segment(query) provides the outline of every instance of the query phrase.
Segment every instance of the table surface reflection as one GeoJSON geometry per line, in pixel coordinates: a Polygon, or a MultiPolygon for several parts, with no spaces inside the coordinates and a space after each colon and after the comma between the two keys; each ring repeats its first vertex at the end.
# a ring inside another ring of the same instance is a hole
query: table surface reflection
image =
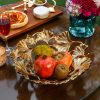
{"type": "MultiPolygon", "coordinates": [[[[40,85],[29,82],[31,81],[26,80],[18,74],[15,71],[13,67],[9,65],[10,66],[4,65],[4,66],[0,68],[0,100],[78,100],[84,98],[90,94],[97,88],[99,87],[100,83],[100,44],[100,26],[96,26],[96,29],[94,34],[92,37],[84,39],[81,39],[75,38],[71,36],[72,40],[78,40],[84,42],[84,43],[89,45],[89,52],[93,54],[94,56],[94,57],[93,61],[89,70],[88,70],[80,76],[77,79],[66,84],[56,86],[54,85],[40,85]]],[[[63,14],[45,24],[38,27],[25,33],[10,40],[9,41],[9,46],[15,46],[18,41],[24,38],[29,34],[31,35],[36,32],[39,31],[43,30],[43,28],[50,30],[57,34],[68,30],[69,23],[68,16],[65,11],[65,9],[60,7],[64,12],[63,14]]],[[[4,45],[4,43],[1,39],[0,41],[0,45],[4,45]]]]}

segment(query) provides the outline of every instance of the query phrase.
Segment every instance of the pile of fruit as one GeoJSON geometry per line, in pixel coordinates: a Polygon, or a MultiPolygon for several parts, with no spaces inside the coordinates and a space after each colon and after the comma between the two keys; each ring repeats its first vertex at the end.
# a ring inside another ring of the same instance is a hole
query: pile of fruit
{"type": "Polygon", "coordinates": [[[72,58],[71,54],[67,51],[65,52],[61,52],[57,53],[53,52],[53,49],[48,45],[39,45],[35,47],[33,51],[36,59],[34,63],[33,69],[34,69],[36,74],[40,76],[39,77],[43,78],[47,78],[54,77],[59,80],[65,79],[68,75],[69,73],[69,69],[71,66],[72,62],[72,58]]]}
{"type": "Polygon", "coordinates": [[[13,65],[15,68],[16,72],[20,73],[21,75],[25,77],[25,79],[29,79],[31,81],[36,83],[47,84],[56,84],[54,85],[66,83],[71,80],[73,80],[83,73],[86,69],[88,69],[91,63],[91,59],[88,52],[88,54],[86,54],[86,50],[88,46],[78,41],[74,41],[70,40],[68,33],[69,32],[64,32],[60,34],[57,34],[57,35],[52,32],[48,30],[44,30],[34,34],[31,36],[28,35],[26,38],[27,39],[23,39],[17,43],[16,48],[13,48],[11,51],[10,57],[12,58],[13,65]]]}

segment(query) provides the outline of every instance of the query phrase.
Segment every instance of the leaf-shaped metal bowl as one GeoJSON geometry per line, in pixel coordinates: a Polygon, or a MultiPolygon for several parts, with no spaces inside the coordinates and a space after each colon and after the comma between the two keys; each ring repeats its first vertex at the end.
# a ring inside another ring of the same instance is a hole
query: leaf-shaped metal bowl
{"type": "Polygon", "coordinates": [[[88,46],[82,43],[83,42],[76,41],[72,41],[69,37],[69,35],[67,31],[59,34],[55,34],[52,32],[48,30],[44,30],[40,32],[38,32],[36,33],[31,36],[27,36],[27,38],[22,40],[17,43],[16,48],[11,51],[10,57],[11,57],[13,62],[13,66],[15,67],[16,72],[20,73],[23,77],[24,75],[25,79],[27,79],[35,83],[44,84],[44,85],[48,84],[52,84],[57,85],[69,82],[71,80],[73,80],[83,73],[83,72],[89,68],[92,60],[91,59],[89,56],[89,53],[86,53],[86,50],[88,46]],[[73,70],[71,70],[67,78],[63,80],[59,80],[51,78],[52,79],[42,79],[34,72],[33,68],[34,60],[35,60],[33,55],[32,54],[32,50],[37,44],[41,44],[42,42],[49,45],[50,46],[54,47],[57,51],[57,52],[61,52],[68,51],[72,54],[73,60],[72,67],[73,65],[73,70]]]}

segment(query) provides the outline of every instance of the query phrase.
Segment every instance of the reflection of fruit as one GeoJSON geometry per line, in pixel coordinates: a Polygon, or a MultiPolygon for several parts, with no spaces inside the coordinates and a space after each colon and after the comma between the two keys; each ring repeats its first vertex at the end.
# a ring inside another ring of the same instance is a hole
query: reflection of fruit
{"type": "Polygon", "coordinates": [[[34,48],[34,52],[35,56],[40,56],[38,55],[45,56],[52,56],[53,52],[53,49],[47,45],[39,45],[34,48]]]}
{"type": "Polygon", "coordinates": [[[63,64],[67,65],[68,69],[71,65],[72,63],[72,57],[70,53],[66,51],[64,57],[63,56],[59,62],[57,63],[62,64],[63,64]]]}
{"type": "Polygon", "coordinates": [[[55,69],[55,75],[57,79],[62,80],[60,79],[65,79],[67,76],[69,72],[69,68],[64,64],[58,64],[55,69]]]}
{"type": "Polygon", "coordinates": [[[57,64],[56,60],[51,57],[44,57],[40,56],[34,63],[34,69],[37,74],[41,77],[44,78],[48,78],[52,76],[56,65],[57,64]]]}

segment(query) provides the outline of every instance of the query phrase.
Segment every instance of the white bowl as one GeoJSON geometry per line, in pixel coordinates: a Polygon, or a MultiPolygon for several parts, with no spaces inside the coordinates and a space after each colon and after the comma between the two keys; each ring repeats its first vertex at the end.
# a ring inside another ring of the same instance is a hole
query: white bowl
{"type": "Polygon", "coordinates": [[[44,19],[48,17],[49,15],[49,9],[47,7],[43,6],[37,6],[39,7],[35,7],[33,10],[33,15],[38,18],[40,19],[44,19]]]}
{"type": "Polygon", "coordinates": [[[37,6],[42,6],[46,4],[47,2],[47,0],[45,0],[45,2],[41,4],[37,3],[36,4],[36,0],[34,0],[34,4],[37,6]]]}

